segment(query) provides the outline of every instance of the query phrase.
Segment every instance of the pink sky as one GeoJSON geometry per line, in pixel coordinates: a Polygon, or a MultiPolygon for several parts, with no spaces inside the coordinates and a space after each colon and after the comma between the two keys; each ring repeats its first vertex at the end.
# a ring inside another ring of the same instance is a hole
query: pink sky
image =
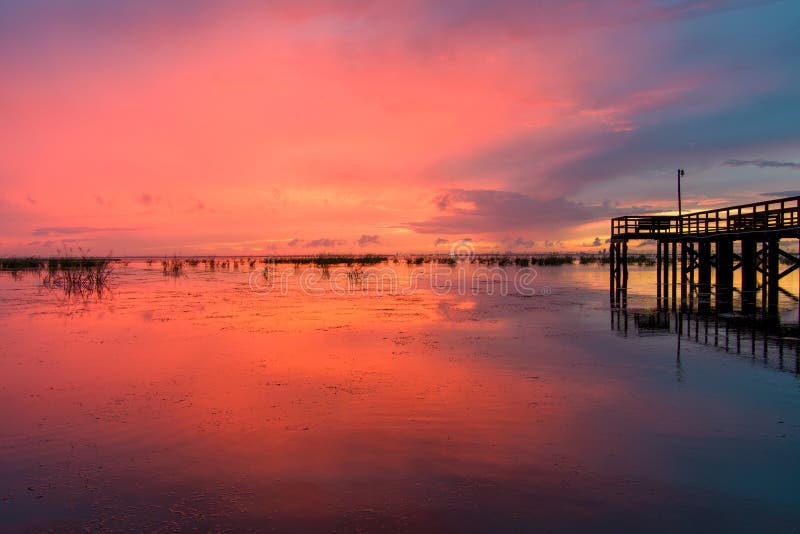
{"type": "MultiPolygon", "coordinates": [[[[724,48],[740,19],[779,17],[774,8],[714,2],[542,2],[500,2],[492,8],[463,2],[292,2],[265,9],[246,2],[177,2],[168,9],[155,2],[109,4],[88,1],[79,9],[10,2],[0,9],[0,157],[0,253],[46,255],[66,246],[122,255],[444,251],[457,239],[471,238],[481,250],[597,250],[608,233],[608,217],[623,213],[675,209],[674,168],[687,167],[686,205],[691,208],[761,199],[762,194],[790,191],[797,182],[798,121],[779,106],[797,91],[797,75],[784,68],[793,60],[779,38],[765,44],[757,29],[740,35],[740,45],[724,48]],[[728,123],[743,125],[733,136],[728,123]]],[[[797,12],[786,7],[787,29],[797,12]]]]}

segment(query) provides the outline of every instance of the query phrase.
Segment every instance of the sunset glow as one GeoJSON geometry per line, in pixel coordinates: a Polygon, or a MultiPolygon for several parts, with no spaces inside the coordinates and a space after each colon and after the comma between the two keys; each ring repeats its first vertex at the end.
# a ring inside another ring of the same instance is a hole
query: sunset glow
{"type": "Polygon", "coordinates": [[[796,189],[800,132],[796,27],[800,13],[794,2],[499,2],[269,2],[145,2],[62,2],[27,1],[0,3],[0,210],[0,252],[45,255],[67,247],[121,255],[358,252],[433,252],[466,237],[486,251],[597,250],[608,236],[607,218],[621,213],[675,211],[674,168],[686,167],[686,208],[749,201],[765,193],[796,189]]]}

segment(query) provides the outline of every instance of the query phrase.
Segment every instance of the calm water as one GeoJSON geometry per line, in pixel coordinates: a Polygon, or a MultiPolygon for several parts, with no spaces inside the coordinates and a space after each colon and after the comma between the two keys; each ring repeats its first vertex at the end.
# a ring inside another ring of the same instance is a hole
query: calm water
{"type": "MultiPolygon", "coordinates": [[[[666,330],[639,328],[631,314],[627,332],[612,325],[605,267],[538,267],[532,297],[501,291],[498,283],[459,287],[413,275],[406,265],[393,266],[400,278],[395,291],[327,291],[308,291],[300,272],[278,273],[268,287],[244,270],[223,272],[189,268],[181,278],[164,277],[159,268],[135,263],[117,267],[111,291],[86,301],[42,289],[36,276],[0,276],[0,531],[80,530],[417,530],[440,531],[637,529],[674,530],[797,531],[800,518],[800,380],[796,372],[796,339],[757,341],[754,355],[745,335],[741,354],[720,342],[703,344],[705,329],[682,339],[666,330]]],[[[632,272],[632,309],[649,307],[655,272],[645,269],[632,272]]],[[[796,321],[798,311],[788,301],[783,318],[796,321]]]]}

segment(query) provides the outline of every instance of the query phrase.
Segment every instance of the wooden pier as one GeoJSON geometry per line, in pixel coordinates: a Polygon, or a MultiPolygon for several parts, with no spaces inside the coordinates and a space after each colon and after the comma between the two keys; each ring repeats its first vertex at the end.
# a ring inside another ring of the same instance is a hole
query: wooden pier
{"type": "Polygon", "coordinates": [[[666,215],[617,217],[611,220],[610,273],[610,294],[612,305],[624,307],[627,303],[628,275],[628,241],[633,240],[654,240],[656,244],[657,294],[657,308],[664,309],[696,310],[702,313],[714,309],[719,312],[733,312],[735,291],[741,292],[741,311],[749,315],[759,310],[777,315],[781,280],[800,267],[800,257],[781,248],[781,240],[800,239],[800,196],[796,196],[675,216],[666,215]],[[740,287],[734,287],[734,272],[740,270],[740,287]]]}

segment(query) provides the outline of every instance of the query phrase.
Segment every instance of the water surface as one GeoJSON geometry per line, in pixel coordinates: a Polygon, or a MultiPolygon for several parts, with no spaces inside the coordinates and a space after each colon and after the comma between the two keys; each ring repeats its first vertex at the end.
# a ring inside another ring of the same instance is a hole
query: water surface
{"type": "MultiPolygon", "coordinates": [[[[0,279],[0,530],[286,530],[422,530],[437,531],[637,529],[664,530],[796,531],[800,518],[800,383],[796,374],[797,340],[769,338],[751,353],[746,335],[742,352],[697,338],[641,328],[630,315],[628,331],[611,318],[606,268],[589,266],[538,267],[534,295],[506,294],[490,282],[466,291],[447,291],[423,275],[410,292],[411,267],[393,263],[401,282],[396,291],[303,292],[296,276],[279,290],[253,291],[249,270],[207,271],[200,265],[178,278],[162,276],[161,269],[133,262],[117,266],[112,287],[100,298],[77,298],[42,289],[35,275],[0,279]]],[[[654,271],[644,268],[631,272],[640,294],[631,296],[631,309],[649,308],[654,271]]],[[[783,320],[797,318],[796,306],[786,303],[783,320]]]]}

